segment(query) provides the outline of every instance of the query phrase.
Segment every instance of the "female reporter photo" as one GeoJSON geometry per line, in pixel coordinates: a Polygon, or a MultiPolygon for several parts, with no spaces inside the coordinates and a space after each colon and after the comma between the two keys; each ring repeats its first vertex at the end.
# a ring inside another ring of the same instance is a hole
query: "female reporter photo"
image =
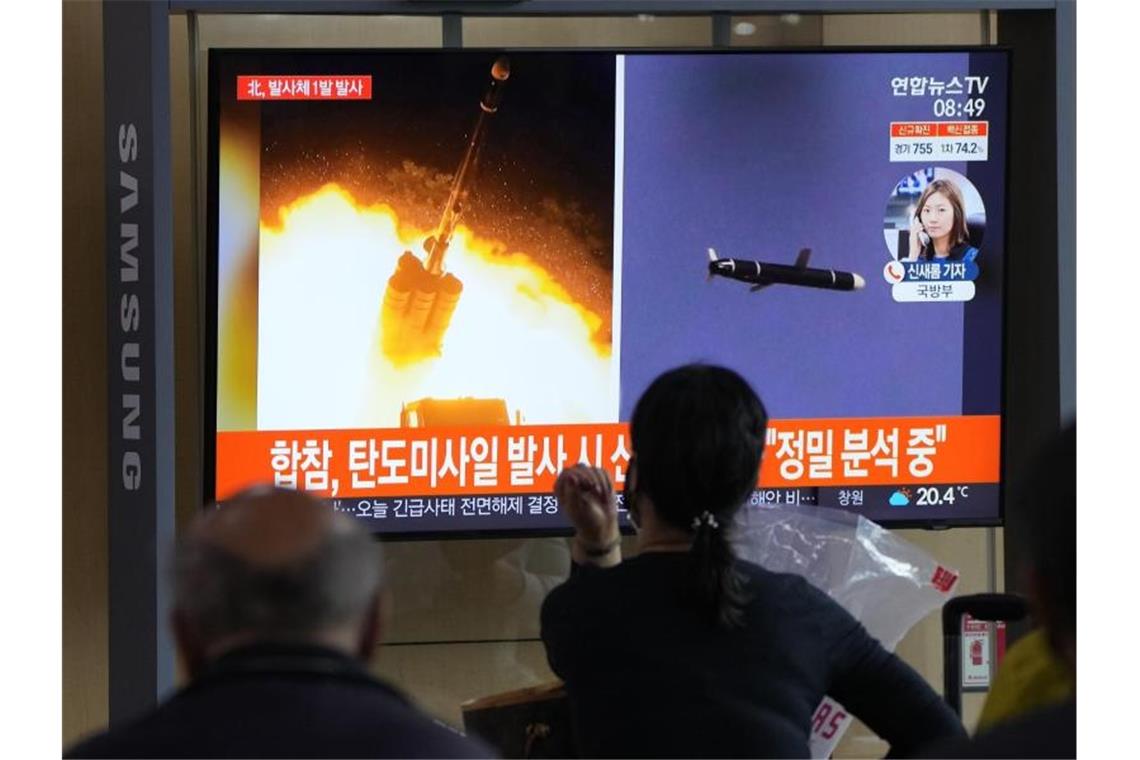
{"type": "Polygon", "coordinates": [[[928,185],[920,197],[911,220],[907,260],[950,260],[973,261],[977,258],[978,250],[971,242],[966,220],[966,210],[962,192],[954,182],[948,179],[936,179],[928,185]]]}

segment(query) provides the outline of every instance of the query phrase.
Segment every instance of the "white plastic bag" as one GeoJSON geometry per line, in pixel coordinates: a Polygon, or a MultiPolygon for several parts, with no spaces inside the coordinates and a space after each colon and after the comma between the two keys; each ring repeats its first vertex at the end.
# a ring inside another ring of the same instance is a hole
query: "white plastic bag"
{"type": "MultiPolygon", "coordinates": [[[[823,508],[747,507],[738,514],[738,530],[734,544],[738,556],[773,571],[798,574],[835,599],[891,652],[912,626],[932,611],[940,608],[953,595],[959,573],[943,566],[923,550],[903,540],[870,520],[846,511],[823,508]]],[[[824,698],[813,718],[810,749],[813,758],[828,758],[853,719],[835,700],[824,698]]]]}

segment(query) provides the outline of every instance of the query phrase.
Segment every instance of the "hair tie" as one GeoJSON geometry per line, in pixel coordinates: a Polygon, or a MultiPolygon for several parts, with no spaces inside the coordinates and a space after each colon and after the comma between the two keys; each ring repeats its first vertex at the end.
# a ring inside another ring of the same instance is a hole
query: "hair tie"
{"type": "Polygon", "coordinates": [[[698,516],[694,517],[691,526],[693,530],[698,530],[702,524],[705,524],[714,530],[719,528],[719,524],[714,515],[706,509],[698,516]]]}

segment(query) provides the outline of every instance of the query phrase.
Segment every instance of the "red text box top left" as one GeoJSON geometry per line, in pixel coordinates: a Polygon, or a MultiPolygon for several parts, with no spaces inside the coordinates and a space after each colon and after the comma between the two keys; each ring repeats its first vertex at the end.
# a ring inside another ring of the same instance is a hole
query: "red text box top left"
{"type": "Polygon", "coordinates": [[[242,101],[317,100],[370,100],[372,96],[372,75],[334,75],[238,75],[237,80],[237,100],[242,101]]]}

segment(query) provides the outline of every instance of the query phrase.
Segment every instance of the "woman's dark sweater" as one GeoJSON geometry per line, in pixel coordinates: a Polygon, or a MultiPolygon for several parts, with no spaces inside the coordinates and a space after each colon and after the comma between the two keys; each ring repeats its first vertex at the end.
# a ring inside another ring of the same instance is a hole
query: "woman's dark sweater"
{"type": "Polygon", "coordinates": [[[547,596],[542,609],[542,634],[551,668],[564,680],[574,712],[580,749],[584,757],[808,757],[808,741],[813,712],[827,693],[892,745],[892,755],[907,755],[936,740],[966,735],[956,715],[913,669],[885,649],[841,606],[799,576],[770,572],[749,562],[738,563],[749,599],[740,628],[721,630],[683,592],[689,570],[687,553],[652,553],[626,560],[614,568],[581,567],[547,596]]]}

